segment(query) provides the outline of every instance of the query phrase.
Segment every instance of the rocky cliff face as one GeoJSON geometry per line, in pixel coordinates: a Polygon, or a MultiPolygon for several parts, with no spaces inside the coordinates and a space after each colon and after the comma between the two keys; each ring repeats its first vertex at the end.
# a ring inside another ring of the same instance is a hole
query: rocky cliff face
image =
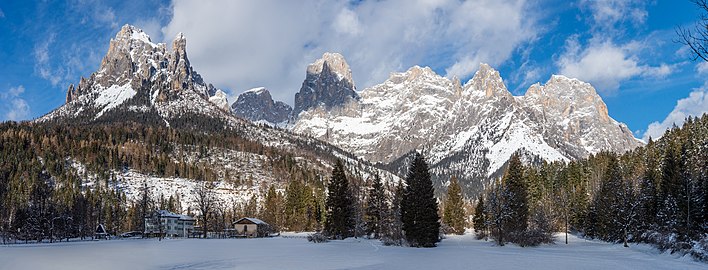
{"type": "Polygon", "coordinates": [[[175,37],[171,52],[164,43],[156,44],[141,30],[130,25],[124,25],[111,42],[108,51],[102,61],[100,69],[87,78],[82,78],[76,87],[72,84],[68,87],[65,105],[39,119],[40,122],[59,118],[77,118],[87,121],[98,121],[110,114],[130,115],[135,113],[152,115],[156,118],[161,118],[168,125],[170,120],[186,113],[216,116],[226,119],[229,109],[225,93],[204,81],[198,73],[194,71],[187,56],[186,47],[186,38],[180,33],[175,37]]]}
{"type": "Polygon", "coordinates": [[[275,126],[287,122],[292,112],[292,107],[280,101],[273,101],[271,94],[266,88],[256,88],[243,92],[231,106],[231,111],[236,115],[254,122],[264,121],[275,126]]]}
{"type": "Polygon", "coordinates": [[[309,65],[307,69],[306,77],[299,92],[295,96],[293,114],[296,118],[302,112],[312,108],[323,106],[325,108],[332,108],[343,104],[353,99],[358,99],[352,77],[350,68],[342,55],[335,53],[325,53],[322,58],[309,65]]]}
{"type": "Polygon", "coordinates": [[[482,63],[473,78],[462,86],[457,79],[451,80],[438,75],[429,68],[414,67],[403,73],[394,73],[383,83],[361,91],[359,100],[353,99],[339,106],[330,108],[320,107],[303,111],[292,126],[293,131],[328,141],[370,161],[385,164],[393,171],[404,172],[406,157],[414,150],[423,151],[431,164],[431,170],[437,178],[437,185],[442,186],[452,174],[461,177],[468,193],[473,195],[488,180],[500,175],[510,156],[517,151],[522,152],[527,162],[548,161],[566,161],[585,157],[603,150],[624,152],[640,145],[626,127],[609,117],[605,104],[589,84],[555,75],[544,85],[537,84],[531,87],[525,96],[514,97],[507,89],[498,71],[482,63]]]}

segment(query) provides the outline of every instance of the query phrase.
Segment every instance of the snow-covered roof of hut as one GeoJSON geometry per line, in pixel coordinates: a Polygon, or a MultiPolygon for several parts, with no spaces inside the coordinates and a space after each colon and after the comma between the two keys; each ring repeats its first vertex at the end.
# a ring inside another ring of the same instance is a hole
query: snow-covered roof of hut
{"type": "Polygon", "coordinates": [[[233,222],[233,224],[237,224],[250,223],[260,225],[269,225],[269,224],[261,220],[256,218],[245,217],[233,222]]]}

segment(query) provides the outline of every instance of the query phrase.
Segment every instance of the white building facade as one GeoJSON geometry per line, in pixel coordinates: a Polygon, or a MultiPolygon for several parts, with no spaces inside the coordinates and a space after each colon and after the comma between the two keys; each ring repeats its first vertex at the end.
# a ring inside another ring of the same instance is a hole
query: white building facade
{"type": "Polygon", "coordinates": [[[161,234],[166,237],[188,237],[194,229],[196,219],[186,215],[176,214],[166,210],[157,210],[153,215],[153,217],[145,218],[145,229],[144,233],[147,235],[159,236],[161,234]]]}

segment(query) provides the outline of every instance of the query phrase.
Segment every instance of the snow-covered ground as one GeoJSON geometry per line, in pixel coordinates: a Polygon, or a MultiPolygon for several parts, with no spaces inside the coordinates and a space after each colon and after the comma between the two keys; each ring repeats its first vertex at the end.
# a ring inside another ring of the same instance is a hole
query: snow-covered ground
{"type": "Polygon", "coordinates": [[[646,245],[632,245],[629,249],[619,245],[581,239],[571,236],[569,246],[562,243],[533,248],[522,248],[511,245],[499,247],[490,242],[474,240],[471,235],[447,237],[437,248],[427,249],[382,246],[379,241],[350,239],[319,244],[310,243],[299,234],[283,237],[260,239],[170,239],[160,241],[153,239],[132,239],[104,241],[0,246],[0,269],[131,269],[358,269],[707,269],[708,265],[693,261],[689,258],[660,253],[655,249],[646,245]]]}

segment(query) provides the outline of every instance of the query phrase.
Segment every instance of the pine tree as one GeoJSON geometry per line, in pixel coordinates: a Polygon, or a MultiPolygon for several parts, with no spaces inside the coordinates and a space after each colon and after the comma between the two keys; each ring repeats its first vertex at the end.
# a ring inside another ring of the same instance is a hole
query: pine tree
{"type": "Polygon", "coordinates": [[[492,185],[487,195],[487,203],[485,203],[486,211],[488,213],[487,228],[489,228],[491,236],[496,240],[498,245],[502,246],[507,242],[506,238],[506,230],[505,225],[510,219],[514,218],[508,203],[508,189],[504,188],[501,182],[497,179],[492,185]]]}
{"type": "Polygon", "coordinates": [[[487,237],[488,226],[487,222],[487,218],[488,214],[484,204],[484,200],[483,196],[480,196],[475,207],[475,212],[473,218],[473,225],[477,239],[482,239],[487,237]]]}
{"type": "Polygon", "coordinates": [[[380,238],[383,232],[386,220],[385,221],[388,208],[386,195],[383,184],[378,174],[375,174],[372,185],[369,190],[369,194],[366,211],[366,226],[368,230],[367,233],[377,239],[380,238]]]}
{"type": "MultiPolygon", "coordinates": [[[[658,175],[656,169],[657,163],[652,153],[646,153],[646,167],[640,183],[640,192],[639,196],[640,204],[640,217],[641,227],[646,230],[652,229],[656,223],[656,217],[658,213],[659,202],[659,196],[657,193],[658,175]]],[[[653,143],[650,139],[648,145],[653,145],[653,143]]]]}
{"type": "Polygon", "coordinates": [[[393,195],[391,206],[387,214],[385,221],[385,228],[383,232],[384,236],[381,238],[385,245],[392,245],[401,246],[405,237],[403,233],[403,222],[401,218],[402,211],[401,206],[405,189],[403,182],[399,182],[396,186],[391,188],[393,195]]]}
{"type": "Polygon", "coordinates": [[[440,231],[440,223],[438,213],[438,205],[434,193],[432,182],[426,161],[420,153],[416,153],[415,157],[411,163],[408,174],[406,178],[406,187],[401,204],[403,227],[406,239],[411,246],[418,247],[435,247],[436,243],[440,241],[439,235],[440,231]]]}
{"type": "Polygon", "coordinates": [[[447,200],[445,202],[443,214],[443,223],[450,227],[453,233],[459,235],[464,234],[465,228],[465,217],[464,200],[462,194],[461,188],[458,182],[456,177],[452,176],[450,180],[450,184],[448,188],[447,196],[447,200]]]}
{"type": "Polygon", "coordinates": [[[509,236],[509,239],[513,242],[520,238],[527,227],[529,209],[527,193],[527,184],[524,175],[524,167],[521,162],[519,154],[515,153],[510,158],[508,167],[503,179],[504,190],[505,190],[503,199],[508,207],[512,218],[507,220],[504,224],[505,230],[509,236]]]}
{"type": "Polygon", "coordinates": [[[332,172],[332,175],[328,187],[328,195],[326,201],[326,206],[327,214],[324,231],[325,235],[335,239],[343,239],[349,237],[354,236],[354,216],[353,201],[348,180],[344,171],[344,167],[340,159],[338,160],[332,172]]]}
{"type": "Polygon", "coordinates": [[[682,220],[682,214],[679,206],[681,198],[679,198],[679,192],[681,188],[681,171],[680,160],[676,152],[676,147],[674,143],[670,143],[667,147],[663,160],[662,169],[662,178],[660,187],[661,207],[659,210],[658,217],[660,223],[661,229],[666,232],[671,232],[678,233],[679,220],[682,220]]]}
{"type": "Polygon", "coordinates": [[[280,215],[281,217],[280,211],[280,207],[279,196],[276,191],[274,185],[270,185],[270,186],[266,195],[263,210],[260,216],[263,220],[265,222],[271,225],[274,231],[280,231],[278,226],[279,222],[280,215]]]}

